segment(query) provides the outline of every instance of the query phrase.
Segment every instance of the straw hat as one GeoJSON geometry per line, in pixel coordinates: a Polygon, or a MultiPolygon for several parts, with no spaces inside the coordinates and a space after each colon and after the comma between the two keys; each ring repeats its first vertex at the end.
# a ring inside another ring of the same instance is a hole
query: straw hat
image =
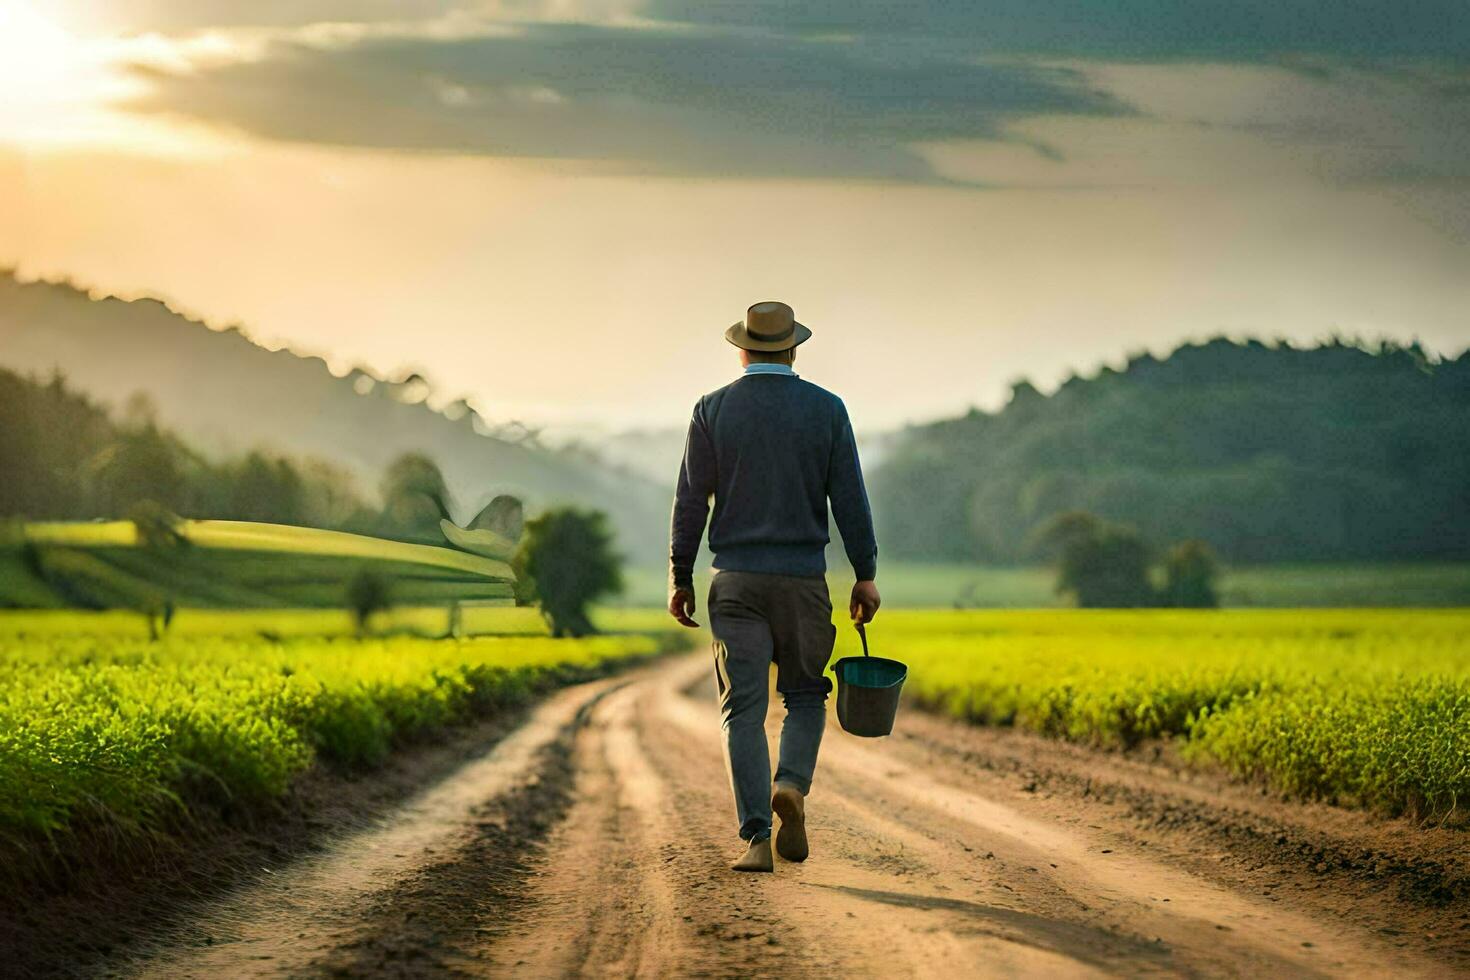
{"type": "Polygon", "coordinates": [[[725,337],[730,343],[745,350],[775,352],[791,349],[808,340],[812,334],[811,330],[795,320],[793,308],[784,303],[775,301],[759,302],[749,307],[744,321],[735,323],[726,330],[725,337]]]}

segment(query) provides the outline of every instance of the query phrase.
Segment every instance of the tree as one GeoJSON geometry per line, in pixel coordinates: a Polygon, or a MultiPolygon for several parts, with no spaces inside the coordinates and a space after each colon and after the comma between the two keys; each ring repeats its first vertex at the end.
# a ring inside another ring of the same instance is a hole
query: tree
{"type": "Polygon", "coordinates": [[[1150,554],[1147,545],[1134,528],[1108,523],[1088,513],[1072,512],[1056,516],[1042,528],[1038,540],[1058,553],[1057,593],[1074,595],[1077,606],[1085,608],[1131,608],[1153,605],[1156,597],[1149,579],[1150,554]]]}
{"type": "Polygon", "coordinates": [[[512,561],[517,580],[517,593],[533,595],[554,637],[581,636],[596,632],[587,614],[588,606],[596,599],[622,591],[621,558],[612,549],[612,536],[603,512],[563,508],[549,511],[526,523],[521,543],[512,561]]]}
{"type": "Polygon", "coordinates": [[[1180,348],[1166,357],[1134,355],[1120,371],[1068,382],[1047,396],[1018,385],[1011,403],[995,413],[980,412],[909,428],[891,439],[869,485],[880,537],[891,558],[1009,564],[1025,561],[1026,531],[1055,513],[1083,510],[1146,529],[1159,542],[1204,537],[1224,560],[1241,562],[1457,559],[1470,553],[1470,353],[1451,358],[1390,344],[1360,347],[1339,342],[1309,349],[1217,340],[1180,348]]]}
{"type": "Polygon", "coordinates": [[[391,609],[391,589],[389,581],[382,575],[370,569],[363,568],[356,572],[347,584],[346,597],[347,605],[353,616],[356,629],[359,635],[367,633],[372,615],[391,609]]]}
{"type": "Polygon", "coordinates": [[[173,436],[145,422],[137,428],[124,431],[115,443],[100,455],[95,462],[104,513],[116,514],[125,513],[136,503],[147,500],[173,511],[183,510],[187,495],[187,479],[184,466],[187,451],[173,436]]]}
{"type": "Polygon", "coordinates": [[[60,373],[45,379],[29,378],[0,367],[0,517],[58,520],[122,517],[139,502],[152,501],[167,512],[186,513],[194,517],[275,522],[377,533],[379,514],[357,495],[349,471],[314,458],[295,459],[263,449],[230,459],[208,459],[158,423],[149,398],[135,395],[116,419],[67,385],[60,373]]]}
{"type": "Polygon", "coordinates": [[[229,513],[234,519],[289,524],[305,524],[306,490],[300,475],[291,461],[283,458],[271,458],[258,451],[253,451],[229,469],[229,513]]]}
{"type": "MultiPolygon", "coordinates": [[[[143,500],[130,507],[128,517],[136,528],[139,552],[154,566],[164,567],[175,564],[178,549],[186,548],[190,545],[181,528],[181,518],[152,500],[143,500]]],[[[171,625],[176,609],[174,598],[167,586],[159,586],[156,592],[152,590],[137,597],[138,610],[146,619],[151,641],[157,641],[171,625]]]]}
{"type": "Polygon", "coordinates": [[[61,374],[53,374],[46,383],[0,369],[0,475],[0,515],[67,519],[95,516],[91,509],[92,486],[87,462],[115,438],[114,430],[104,411],[68,389],[61,374]]]}
{"type": "Polygon", "coordinates": [[[450,497],[446,482],[437,464],[426,455],[409,452],[390,465],[383,478],[382,493],[384,503],[383,522],[387,532],[434,541],[439,539],[438,522],[442,519],[452,520],[449,508],[450,497]]]}
{"type": "Polygon", "coordinates": [[[306,485],[305,512],[305,524],[312,527],[333,528],[366,528],[371,522],[371,515],[357,493],[352,472],[337,465],[320,459],[308,458],[300,462],[299,471],[306,485]]]}
{"type": "Polygon", "coordinates": [[[1165,584],[1162,598],[1164,605],[1181,608],[1215,608],[1220,604],[1215,585],[1219,569],[1214,553],[1206,542],[1194,538],[1175,544],[1165,559],[1165,584]]]}

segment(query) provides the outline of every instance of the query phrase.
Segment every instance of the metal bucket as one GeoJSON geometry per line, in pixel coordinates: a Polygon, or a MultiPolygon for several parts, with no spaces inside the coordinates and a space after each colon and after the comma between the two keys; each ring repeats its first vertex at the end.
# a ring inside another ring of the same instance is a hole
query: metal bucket
{"type": "Polygon", "coordinates": [[[901,689],[907,674],[907,666],[898,661],[869,656],[865,627],[859,622],[856,627],[862,640],[863,656],[842,658],[833,667],[837,682],[837,716],[842,728],[851,734],[864,737],[888,736],[892,731],[899,703],[901,689]]]}

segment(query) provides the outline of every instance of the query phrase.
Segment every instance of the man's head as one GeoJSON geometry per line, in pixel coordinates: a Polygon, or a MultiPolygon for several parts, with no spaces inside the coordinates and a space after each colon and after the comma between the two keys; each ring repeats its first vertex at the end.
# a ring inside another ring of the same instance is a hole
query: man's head
{"type": "Polygon", "coordinates": [[[794,319],[794,312],[789,305],[775,300],[753,304],[748,310],[745,319],[730,326],[725,334],[727,340],[742,351],[742,364],[759,363],[793,363],[796,347],[811,337],[811,331],[794,319]]]}

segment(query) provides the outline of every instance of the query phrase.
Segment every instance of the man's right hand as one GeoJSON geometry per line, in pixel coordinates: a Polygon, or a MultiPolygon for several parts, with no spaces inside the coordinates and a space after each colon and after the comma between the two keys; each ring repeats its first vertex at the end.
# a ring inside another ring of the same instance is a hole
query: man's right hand
{"type": "Polygon", "coordinates": [[[867,624],[873,620],[881,604],[881,599],[875,582],[871,580],[857,581],[852,590],[849,609],[852,620],[856,623],[867,624]]]}
{"type": "Polygon", "coordinates": [[[700,624],[691,619],[696,609],[696,601],[693,589],[681,588],[672,589],[668,604],[668,611],[681,625],[691,628],[699,628],[700,624]]]}

